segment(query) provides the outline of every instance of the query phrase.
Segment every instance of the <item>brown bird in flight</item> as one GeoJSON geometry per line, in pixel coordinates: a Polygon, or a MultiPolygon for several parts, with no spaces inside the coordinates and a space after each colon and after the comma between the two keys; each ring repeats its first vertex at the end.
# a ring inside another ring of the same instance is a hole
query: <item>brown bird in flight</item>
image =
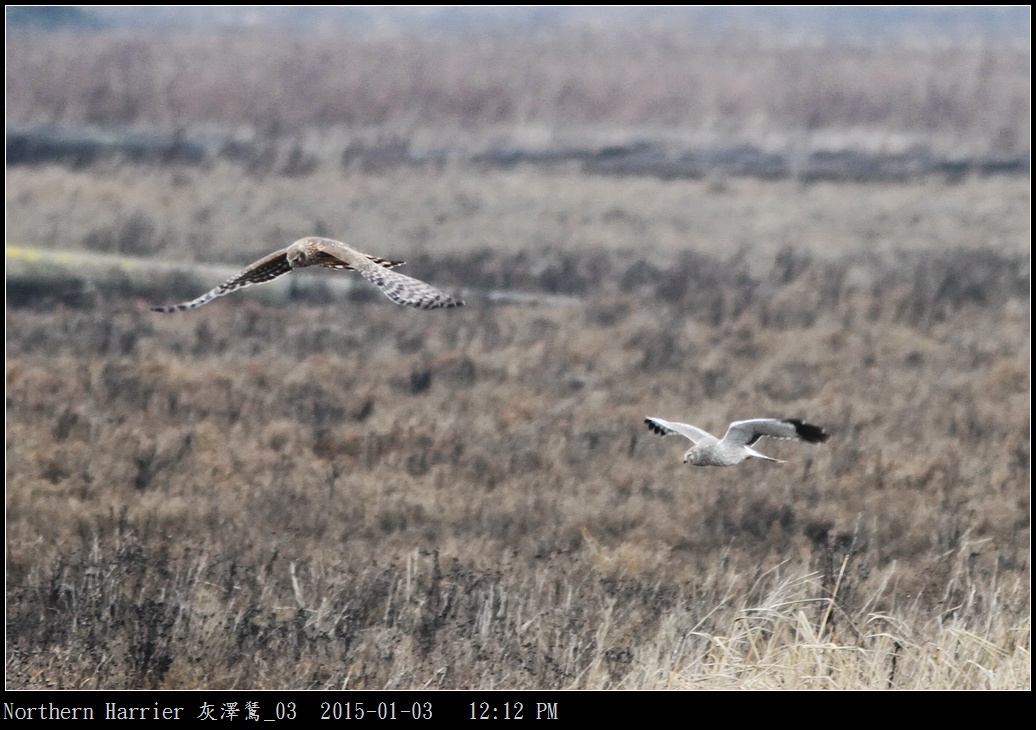
{"type": "Polygon", "coordinates": [[[174,305],[152,308],[153,311],[168,312],[184,311],[202,306],[216,298],[248,286],[268,282],[295,269],[311,266],[320,266],[337,269],[354,270],[377,287],[390,299],[399,304],[426,310],[462,306],[464,302],[454,298],[422,281],[391,270],[405,262],[389,260],[363,253],[339,241],[318,237],[306,237],[295,242],[286,248],[272,253],[247,267],[239,274],[196,299],[174,305]]]}

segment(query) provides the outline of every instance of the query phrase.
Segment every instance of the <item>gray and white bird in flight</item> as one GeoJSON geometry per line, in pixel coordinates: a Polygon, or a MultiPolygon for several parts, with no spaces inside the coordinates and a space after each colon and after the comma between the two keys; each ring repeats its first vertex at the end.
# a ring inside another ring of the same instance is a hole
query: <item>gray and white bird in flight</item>
{"type": "Polygon", "coordinates": [[[732,466],[752,457],[780,463],[784,462],[762,454],[751,448],[760,438],[767,437],[781,439],[799,440],[814,444],[827,441],[829,436],[821,427],[795,419],[775,419],[767,418],[736,421],[730,424],[723,438],[718,439],[702,429],[689,424],[668,421],[649,416],[645,421],[651,431],[664,436],[673,433],[686,437],[694,444],[684,455],[684,462],[694,466],[732,466]]]}
{"type": "Polygon", "coordinates": [[[461,306],[465,302],[454,298],[422,281],[391,270],[405,262],[385,259],[360,252],[339,241],[318,237],[306,237],[295,242],[286,248],[272,253],[247,267],[239,274],[196,299],[170,306],[152,307],[153,311],[166,312],[182,311],[199,307],[219,297],[245,287],[270,281],[295,269],[311,266],[320,266],[337,269],[354,270],[377,287],[390,299],[399,304],[426,310],[461,306]]]}

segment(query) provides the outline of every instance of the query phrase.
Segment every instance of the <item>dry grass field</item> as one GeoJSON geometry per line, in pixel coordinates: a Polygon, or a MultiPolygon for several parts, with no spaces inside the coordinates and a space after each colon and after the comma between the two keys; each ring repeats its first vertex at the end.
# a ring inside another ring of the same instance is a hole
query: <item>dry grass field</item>
{"type": "Polygon", "coordinates": [[[397,307],[379,295],[262,305],[244,291],[174,316],[149,311],[219,283],[175,280],[146,298],[94,283],[66,294],[8,290],[7,327],[7,687],[11,688],[1026,689],[1031,685],[1030,568],[1030,181],[978,176],[877,185],[587,176],[568,166],[491,169],[461,163],[367,169],[340,164],[340,150],[304,174],[258,173],[227,163],[192,168],[105,162],[82,169],[31,165],[7,169],[7,242],[240,265],[308,233],[341,238],[368,252],[410,262],[403,270],[449,291],[471,291],[464,308],[426,312],[397,307]],[[760,450],[788,463],[752,461],[727,470],[683,466],[684,441],[650,434],[642,421],[648,414],[720,431],[730,420],[767,415],[807,418],[832,433],[823,446],[773,441],[760,450]],[[478,295],[490,289],[567,295],[565,301],[507,305],[478,295]]]}
{"type": "Polygon", "coordinates": [[[705,184],[578,178],[533,170],[338,175],[307,201],[282,192],[286,213],[179,226],[173,209],[205,221],[183,200],[168,211],[145,202],[163,186],[274,211],[278,186],[212,176],[177,188],[171,172],[12,170],[32,219],[64,227],[55,239],[108,250],[143,245],[157,254],[244,262],[322,221],[367,249],[412,260],[409,270],[444,287],[512,287],[573,295],[572,305],[493,305],[476,299],[460,311],[414,312],[378,298],[263,308],[241,293],[183,315],[158,315],[146,309],[192,291],[162,292],[153,302],[82,291],[69,304],[44,300],[8,309],[8,679],[15,687],[1021,687],[1029,681],[1029,256],[1023,251],[1028,214],[1024,183],[976,179],[961,186],[818,187],[733,182],[718,191],[705,184]],[[775,442],[768,451],[788,464],[748,463],[734,470],[693,470],[680,464],[683,445],[647,433],[646,414],[722,428],[731,418],[793,414],[825,424],[833,439],[823,447],[775,442]],[[67,191],[67,217],[49,216],[33,183],[67,191]],[[91,219],[90,193],[140,210],[91,219]]]}

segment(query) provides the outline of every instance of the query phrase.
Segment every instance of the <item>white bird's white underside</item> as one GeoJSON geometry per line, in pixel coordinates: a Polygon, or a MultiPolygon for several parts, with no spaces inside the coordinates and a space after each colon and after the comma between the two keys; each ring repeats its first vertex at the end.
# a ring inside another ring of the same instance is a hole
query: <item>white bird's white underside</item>
{"type": "Polygon", "coordinates": [[[678,434],[690,440],[693,445],[684,455],[684,462],[697,466],[733,466],[751,457],[782,463],[782,461],[765,455],[750,447],[761,438],[766,437],[819,443],[828,440],[828,435],[820,427],[795,419],[779,419],[767,418],[736,421],[730,424],[723,438],[719,439],[698,427],[686,423],[672,422],[655,417],[649,417],[644,420],[651,430],[663,436],[672,433],[678,434]]]}

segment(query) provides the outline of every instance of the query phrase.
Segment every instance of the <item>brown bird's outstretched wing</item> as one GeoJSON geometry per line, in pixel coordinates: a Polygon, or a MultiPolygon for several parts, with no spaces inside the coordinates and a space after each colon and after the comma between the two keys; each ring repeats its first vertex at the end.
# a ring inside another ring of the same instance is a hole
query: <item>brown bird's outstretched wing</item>
{"type": "Polygon", "coordinates": [[[371,257],[340,242],[329,239],[312,239],[318,251],[341,260],[348,268],[353,268],[365,278],[376,286],[390,299],[399,304],[426,310],[462,306],[463,302],[420,280],[394,271],[373,261],[371,257]]]}
{"type": "Polygon", "coordinates": [[[158,307],[152,307],[152,311],[168,313],[187,310],[199,307],[219,297],[245,287],[270,281],[291,271],[292,267],[288,260],[286,248],[271,254],[252,264],[235,276],[206,293],[193,300],[174,305],[158,307]]]}

